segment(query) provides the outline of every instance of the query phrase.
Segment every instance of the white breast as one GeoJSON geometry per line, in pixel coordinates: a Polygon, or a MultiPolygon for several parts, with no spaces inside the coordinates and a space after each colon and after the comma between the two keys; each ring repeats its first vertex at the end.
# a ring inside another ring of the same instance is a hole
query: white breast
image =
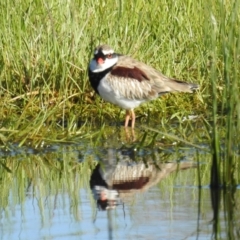
{"type": "Polygon", "coordinates": [[[98,88],[98,91],[100,95],[104,100],[119,106],[124,109],[133,109],[140,105],[142,103],[146,101],[144,100],[128,99],[119,93],[118,89],[114,89],[111,87],[106,79],[107,76],[100,81],[98,88]]]}

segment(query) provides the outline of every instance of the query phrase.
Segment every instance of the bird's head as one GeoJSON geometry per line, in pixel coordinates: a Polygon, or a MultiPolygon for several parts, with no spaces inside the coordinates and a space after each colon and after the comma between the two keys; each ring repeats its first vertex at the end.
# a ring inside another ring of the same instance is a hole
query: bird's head
{"type": "Polygon", "coordinates": [[[113,66],[117,63],[118,59],[118,56],[110,46],[106,45],[101,45],[97,47],[96,47],[94,51],[94,57],[91,61],[89,66],[91,71],[94,72],[101,72],[113,66]]]}

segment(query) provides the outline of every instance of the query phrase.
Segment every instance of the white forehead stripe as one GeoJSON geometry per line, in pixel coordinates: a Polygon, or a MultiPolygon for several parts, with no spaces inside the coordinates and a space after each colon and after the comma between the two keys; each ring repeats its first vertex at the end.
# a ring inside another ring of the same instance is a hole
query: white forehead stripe
{"type": "MultiPolygon", "coordinates": [[[[114,52],[114,51],[110,49],[111,50],[101,50],[104,55],[113,54],[114,52]]],[[[97,55],[99,51],[97,48],[94,52],[94,55],[97,55]]]]}
{"type": "Polygon", "coordinates": [[[113,54],[114,52],[114,51],[110,49],[111,50],[102,50],[102,52],[104,55],[113,54]]]}

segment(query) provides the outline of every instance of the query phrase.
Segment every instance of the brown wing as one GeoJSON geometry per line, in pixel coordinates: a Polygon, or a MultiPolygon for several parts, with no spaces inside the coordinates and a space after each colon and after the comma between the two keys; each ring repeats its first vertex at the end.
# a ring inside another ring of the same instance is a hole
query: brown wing
{"type": "Polygon", "coordinates": [[[135,66],[131,67],[121,66],[116,65],[112,70],[106,79],[111,87],[116,93],[116,95],[120,95],[120,96],[128,99],[145,100],[150,100],[158,97],[158,93],[154,89],[152,86],[151,82],[146,73],[137,67],[135,66]]]}
{"type": "Polygon", "coordinates": [[[140,69],[135,66],[132,68],[127,67],[123,66],[116,66],[116,67],[112,69],[111,73],[112,75],[124,78],[128,78],[137,80],[137,81],[141,82],[145,80],[150,80],[146,74],[145,72],[144,72],[140,69]]]}
{"type": "Polygon", "coordinates": [[[135,79],[141,82],[145,82],[148,81],[151,86],[152,91],[156,92],[159,94],[161,94],[169,92],[191,92],[199,87],[198,86],[197,84],[187,83],[183,81],[178,80],[167,77],[164,75],[159,71],[143,63],[131,58],[127,56],[120,56],[116,67],[115,74],[120,76],[120,75],[135,79]]]}
{"type": "Polygon", "coordinates": [[[107,78],[108,83],[117,94],[128,99],[151,100],[157,98],[159,95],[170,92],[191,92],[198,87],[196,84],[191,84],[181,81],[169,78],[165,76],[160,72],[153,68],[143,63],[131,58],[127,56],[120,56],[117,65],[113,68],[111,72],[107,78]]]}

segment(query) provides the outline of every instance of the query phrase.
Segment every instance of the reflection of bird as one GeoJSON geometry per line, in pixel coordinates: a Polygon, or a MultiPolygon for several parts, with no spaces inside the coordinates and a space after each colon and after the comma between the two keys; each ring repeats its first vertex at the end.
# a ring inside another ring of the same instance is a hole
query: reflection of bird
{"type": "Polygon", "coordinates": [[[99,45],[94,52],[94,58],[90,61],[89,68],[89,79],[94,90],[105,100],[121,107],[126,110],[125,127],[127,127],[131,116],[132,120],[131,127],[134,128],[135,122],[135,117],[134,108],[147,101],[152,100],[163,94],[171,92],[192,92],[196,89],[198,89],[198,84],[188,83],[174,79],[169,78],[165,76],[160,72],[149,66],[130,57],[115,53],[113,49],[107,45],[99,45]]]}
{"type": "Polygon", "coordinates": [[[149,155],[139,157],[137,161],[134,161],[134,152],[130,149],[115,150],[110,148],[105,153],[100,162],[93,171],[90,180],[90,185],[98,206],[101,210],[111,209],[124,202],[131,200],[134,195],[139,192],[143,192],[147,190],[169,176],[173,172],[197,167],[197,164],[193,162],[178,162],[157,163],[155,162],[156,158],[149,155]]]}

